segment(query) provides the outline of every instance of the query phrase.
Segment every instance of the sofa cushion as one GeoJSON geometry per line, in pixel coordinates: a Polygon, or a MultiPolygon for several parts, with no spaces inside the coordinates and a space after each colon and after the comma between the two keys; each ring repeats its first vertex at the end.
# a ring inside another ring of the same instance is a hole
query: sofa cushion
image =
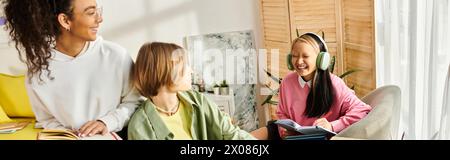
{"type": "Polygon", "coordinates": [[[11,120],[6,114],[3,110],[1,104],[0,107],[0,123],[11,122],[11,120]]]}
{"type": "Polygon", "coordinates": [[[28,96],[26,91],[25,84],[25,76],[13,76],[2,74],[0,72],[0,104],[5,112],[10,118],[14,117],[18,117],[35,118],[34,114],[32,111],[28,96]]]}
{"type": "Polygon", "coordinates": [[[357,122],[353,124],[339,133],[336,137],[343,137],[363,139],[373,139],[377,140],[392,139],[398,139],[398,137],[394,134],[397,133],[398,124],[399,122],[392,117],[398,117],[400,106],[401,98],[401,89],[397,86],[386,86],[378,88],[362,98],[362,101],[369,105],[373,108],[371,112],[364,118],[357,122]]]}

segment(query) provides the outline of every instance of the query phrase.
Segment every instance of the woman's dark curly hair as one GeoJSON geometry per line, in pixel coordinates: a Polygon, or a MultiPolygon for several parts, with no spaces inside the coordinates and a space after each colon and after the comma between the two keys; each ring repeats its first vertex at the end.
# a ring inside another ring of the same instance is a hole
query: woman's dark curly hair
{"type": "Polygon", "coordinates": [[[62,27],[58,21],[57,16],[62,13],[66,14],[70,19],[72,16],[72,0],[4,0],[3,3],[5,16],[7,21],[6,26],[9,31],[10,38],[15,42],[15,46],[19,53],[21,59],[27,66],[28,70],[28,74],[30,78],[36,75],[41,79],[42,71],[44,70],[48,71],[47,76],[50,77],[49,64],[49,59],[52,57],[50,52],[55,43],[57,38],[61,33],[61,29],[62,27]],[[23,58],[23,54],[25,54],[25,61],[23,58]]]}

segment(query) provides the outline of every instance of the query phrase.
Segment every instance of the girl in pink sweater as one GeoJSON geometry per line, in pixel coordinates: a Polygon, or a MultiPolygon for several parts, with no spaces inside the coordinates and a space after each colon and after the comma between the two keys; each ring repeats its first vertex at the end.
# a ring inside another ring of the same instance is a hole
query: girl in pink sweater
{"type": "MultiPolygon", "coordinates": [[[[328,68],[330,64],[330,56],[327,52],[327,46],[323,39],[314,33],[306,33],[298,38],[293,42],[291,54],[288,57],[289,69],[296,71],[289,74],[283,79],[280,88],[280,98],[277,113],[279,119],[291,119],[303,126],[311,126],[313,125],[320,126],[335,132],[339,132],[354,123],[365,117],[372,108],[363,102],[355,95],[353,90],[349,89],[343,81],[343,80],[331,73],[328,68]]],[[[280,136],[284,137],[292,134],[286,132],[284,128],[279,128],[280,136]]]]}

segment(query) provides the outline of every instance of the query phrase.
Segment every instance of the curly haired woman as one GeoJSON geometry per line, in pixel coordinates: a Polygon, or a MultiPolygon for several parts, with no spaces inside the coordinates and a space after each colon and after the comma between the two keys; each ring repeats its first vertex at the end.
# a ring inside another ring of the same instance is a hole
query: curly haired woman
{"type": "Polygon", "coordinates": [[[28,70],[26,85],[27,90],[37,121],[37,125],[47,129],[66,129],[77,130],[81,136],[90,136],[95,134],[120,131],[124,127],[137,106],[139,95],[129,82],[129,75],[133,62],[125,49],[116,44],[104,40],[96,34],[102,21],[102,8],[98,7],[95,0],[5,0],[4,2],[7,25],[11,38],[15,43],[20,56],[25,58],[28,70]]]}

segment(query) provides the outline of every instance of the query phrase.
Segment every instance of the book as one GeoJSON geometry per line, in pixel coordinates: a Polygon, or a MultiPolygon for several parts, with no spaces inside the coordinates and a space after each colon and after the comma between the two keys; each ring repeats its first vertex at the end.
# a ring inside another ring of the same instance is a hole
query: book
{"type": "Polygon", "coordinates": [[[289,131],[296,132],[297,132],[303,135],[325,135],[328,137],[330,137],[336,135],[336,133],[334,132],[319,126],[302,126],[295,122],[295,121],[288,119],[283,119],[273,122],[276,124],[284,128],[289,131]]]}
{"type": "Polygon", "coordinates": [[[368,139],[362,139],[358,138],[344,137],[339,137],[335,136],[330,139],[331,140],[370,140],[368,139]]]}
{"type": "Polygon", "coordinates": [[[17,131],[21,130],[27,126],[30,122],[26,121],[21,121],[19,122],[14,122],[0,123],[0,134],[8,134],[15,133],[17,131]]]}
{"type": "Polygon", "coordinates": [[[50,129],[43,129],[45,130],[39,132],[37,138],[37,140],[122,140],[120,136],[118,136],[115,132],[111,132],[105,135],[98,134],[93,136],[85,137],[79,137],[77,134],[77,132],[70,130],[50,129]]]}
{"type": "Polygon", "coordinates": [[[302,135],[288,136],[283,139],[285,140],[328,140],[328,137],[324,134],[313,134],[309,135],[302,135]]]}

